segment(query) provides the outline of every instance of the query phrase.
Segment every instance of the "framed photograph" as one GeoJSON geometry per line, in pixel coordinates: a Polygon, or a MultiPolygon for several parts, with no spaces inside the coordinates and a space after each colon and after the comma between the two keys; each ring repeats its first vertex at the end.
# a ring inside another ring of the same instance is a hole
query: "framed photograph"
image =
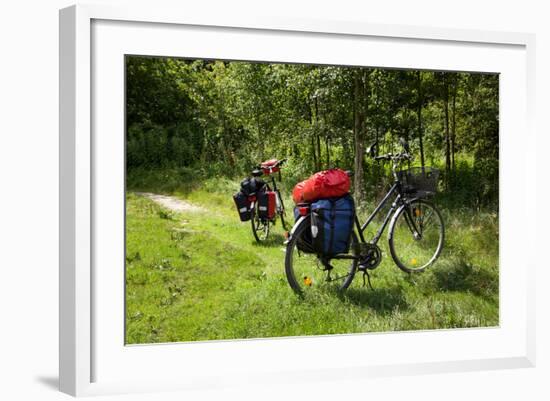
{"type": "Polygon", "coordinates": [[[535,231],[536,207],[532,203],[535,137],[532,126],[534,75],[534,36],[526,34],[375,25],[366,23],[262,18],[242,20],[145,9],[117,9],[101,6],[74,6],[60,11],[60,389],[72,395],[195,389],[276,382],[293,382],[535,366],[533,270],[537,260],[527,233],[535,231]]]}

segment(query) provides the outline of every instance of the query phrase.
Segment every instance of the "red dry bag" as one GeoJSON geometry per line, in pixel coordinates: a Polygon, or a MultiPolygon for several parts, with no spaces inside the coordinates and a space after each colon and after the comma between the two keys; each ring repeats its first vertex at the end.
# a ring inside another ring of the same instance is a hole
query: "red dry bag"
{"type": "Polygon", "coordinates": [[[345,195],[349,192],[350,186],[350,179],[346,172],[340,169],[331,169],[316,173],[308,179],[296,185],[293,191],[293,199],[295,203],[307,202],[311,202],[318,199],[340,197],[345,195]]]}
{"type": "Polygon", "coordinates": [[[297,183],[293,190],[292,195],[294,203],[297,204],[304,202],[302,198],[303,192],[303,188],[307,180],[297,183]]]}

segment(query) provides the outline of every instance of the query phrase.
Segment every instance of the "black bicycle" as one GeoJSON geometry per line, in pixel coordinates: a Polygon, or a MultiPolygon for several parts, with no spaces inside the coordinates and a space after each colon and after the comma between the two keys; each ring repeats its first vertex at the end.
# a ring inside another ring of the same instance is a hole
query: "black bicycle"
{"type": "Polygon", "coordinates": [[[276,182],[274,174],[278,172],[278,178],[281,182],[281,168],[287,159],[274,159],[261,163],[257,168],[252,171],[252,175],[257,178],[264,176],[269,176],[271,182],[266,182],[263,191],[268,192],[273,192],[275,197],[275,208],[272,216],[263,217],[267,213],[260,213],[260,206],[256,196],[251,197],[251,223],[253,235],[257,242],[262,242],[267,240],[270,230],[270,226],[275,225],[277,216],[280,218],[283,229],[287,231],[287,226],[285,220],[285,208],[281,194],[276,182]]]}
{"type": "Polygon", "coordinates": [[[377,268],[382,258],[382,253],[377,244],[389,223],[388,239],[390,253],[396,265],[409,274],[423,271],[437,260],[443,248],[445,231],[441,213],[428,198],[436,192],[439,170],[428,167],[416,167],[398,170],[400,165],[411,160],[408,144],[402,139],[403,152],[394,154],[390,153],[376,156],[376,143],[366,151],[376,160],[391,161],[394,181],[390,189],[363,225],[355,215],[355,227],[351,235],[351,244],[349,253],[329,256],[316,254],[311,244],[311,212],[309,203],[297,205],[300,216],[291,231],[286,243],[285,270],[288,282],[295,292],[302,294],[315,288],[330,285],[342,290],[348,288],[352,282],[357,271],[363,272],[363,285],[369,270],[377,268]],[[364,232],[384,206],[391,201],[391,205],[381,225],[372,239],[367,241],[364,232]]]}

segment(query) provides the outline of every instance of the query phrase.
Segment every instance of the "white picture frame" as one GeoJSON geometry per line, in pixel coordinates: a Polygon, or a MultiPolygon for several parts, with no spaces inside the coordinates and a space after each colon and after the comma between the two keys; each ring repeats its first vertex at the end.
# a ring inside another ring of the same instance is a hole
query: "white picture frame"
{"type": "MultiPolygon", "coordinates": [[[[105,220],[111,215],[113,224],[119,224],[124,212],[117,201],[111,210],[104,200],[120,198],[120,122],[123,105],[104,91],[110,81],[120,95],[120,54],[180,55],[176,40],[166,40],[175,35],[198,35],[202,47],[189,55],[271,61],[331,62],[330,57],[340,57],[340,63],[367,65],[362,56],[338,55],[332,39],[375,50],[383,42],[383,46],[426,51],[426,56],[437,49],[450,60],[454,57],[446,47],[452,46],[452,54],[463,52],[467,59],[462,63],[427,58],[424,65],[405,51],[389,52],[376,60],[377,66],[463,70],[472,65],[471,70],[503,73],[501,112],[501,177],[535,188],[534,176],[526,171],[535,171],[536,161],[529,148],[536,148],[533,124],[535,76],[534,76],[534,34],[373,25],[365,22],[297,20],[290,18],[247,17],[241,21],[221,16],[186,15],[185,10],[164,10],[155,8],[112,8],[107,6],[79,5],[60,10],[60,390],[76,396],[167,389],[197,389],[250,383],[378,376],[535,366],[534,269],[537,262],[535,251],[520,261],[522,269],[518,277],[510,277],[506,265],[517,262],[514,250],[506,246],[512,227],[535,232],[536,208],[526,202],[525,191],[514,194],[504,185],[501,193],[501,325],[498,328],[316,337],[125,347],[120,339],[124,287],[120,285],[120,271],[110,282],[105,274],[97,272],[109,262],[109,255],[121,247],[119,229],[112,238],[97,233],[105,228],[105,220]],[[368,360],[359,351],[343,360],[336,358],[338,347],[359,347],[366,342],[377,343],[379,349],[395,345],[397,339],[414,339],[418,346],[436,348],[452,342],[458,345],[423,360],[413,353],[407,354],[406,346],[398,356],[371,353],[368,360]],[[326,361],[313,359],[310,363],[286,368],[284,355],[290,355],[297,346],[326,349],[326,361]],[[157,367],[160,360],[173,366],[175,358],[179,358],[182,375],[157,375],[146,367],[157,367]],[[119,134],[106,151],[109,138],[97,140],[93,131],[111,124],[119,134]],[[288,40],[312,47],[312,52],[291,51],[293,45],[284,47],[290,53],[277,53],[277,41],[288,40]],[[227,44],[261,35],[265,52],[240,44],[233,48],[227,44]],[[320,44],[335,51],[325,59],[317,59],[314,47],[320,44]],[[526,206],[517,217],[506,213],[512,201],[526,206]],[[523,146],[510,133],[521,129],[523,146]],[[492,61],[482,54],[495,48],[492,61]],[[112,122],[102,110],[108,107],[113,114],[112,122]],[[193,366],[181,366],[182,354],[193,366]],[[510,299],[509,289],[514,285],[516,299],[510,299]],[[459,344],[471,344],[476,349],[468,351],[459,344]],[[226,41],[223,48],[215,46],[216,40],[226,41]],[[102,244],[109,242],[113,247],[109,252],[102,244]],[[512,149],[517,169],[512,169],[512,149]],[[237,362],[227,364],[219,356],[237,362]],[[107,183],[106,170],[114,181],[107,183]],[[108,304],[117,305],[105,313],[108,304]],[[517,99],[510,95],[516,89],[517,99]],[[147,36],[140,36],[146,28],[147,36]]],[[[525,237],[523,245],[528,250],[535,246],[525,237]]]]}

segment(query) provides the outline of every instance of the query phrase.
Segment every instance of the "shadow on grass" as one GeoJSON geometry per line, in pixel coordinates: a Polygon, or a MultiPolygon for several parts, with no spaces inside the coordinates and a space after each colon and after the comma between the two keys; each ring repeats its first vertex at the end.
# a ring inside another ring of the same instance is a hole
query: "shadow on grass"
{"type": "Polygon", "coordinates": [[[438,268],[433,270],[433,275],[437,289],[445,291],[450,291],[469,292],[476,295],[484,297],[492,297],[498,293],[498,272],[493,273],[473,265],[463,260],[457,260],[450,263],[443,265],[438,268]]]}
{"type": "Polygon", "coordinates": [[[341,300],[346,300],[357,306],[366,307],[373,309],[380,314],[390,314],[394,309],[407,310],[409,305],[406,300],[403,288],[395,286],[397,287],[373,289],[364,288],[360,289],[353,288],[340,293],[338,295],[341,300]]]}
{"type": "Polygon", "coordinates": [[[252,243],[253,246],[264,247],[273,247],[284,246],[285,237],[281,234],[277,233],[270,233],[267,239],[264,241],[258,243],[257,241],[253,240],[252,243]]]}

